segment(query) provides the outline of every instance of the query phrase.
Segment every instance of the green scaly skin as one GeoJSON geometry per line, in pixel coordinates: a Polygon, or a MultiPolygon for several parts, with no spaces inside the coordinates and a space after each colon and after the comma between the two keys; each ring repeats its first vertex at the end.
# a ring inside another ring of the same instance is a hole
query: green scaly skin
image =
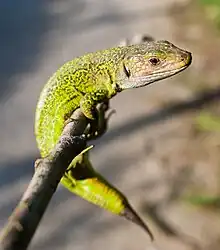
{"type": "MultiPolygon", "coordinates": [[[[46,157],[55,146],[69,117],[79,107],[85,116],[92,121],[97,120],[96,104],[106,102],[118,93],[126,89],[142,87],[154,82],[174,75],[187,68],[191,62],[191,53],[180,49],[167,41],[152,41],[141,44],[118,47],[84,55],[66,63],[51,77],[43,89],[39,99],[36,112],[35,131],[37,143],[42,157],[46,157]]],[[[123,194],[110,184],[100,175],[93,169],[88,159],[88,153],[83,153],[73,160],[66,173],[61,180],[61,183],[72,192],[91,202],[116,214],[123,216],[141,226],[147,231],[152,239],[154,239],[148,228],[132,208],[123,194]]]]}

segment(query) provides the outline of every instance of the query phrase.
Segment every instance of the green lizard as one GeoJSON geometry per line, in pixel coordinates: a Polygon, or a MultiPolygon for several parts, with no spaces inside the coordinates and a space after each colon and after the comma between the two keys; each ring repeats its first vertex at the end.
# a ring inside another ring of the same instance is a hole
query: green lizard
{"type": "MultiPolygon", "coordinates": [[[[35,133],[38,146],[42,157],[46,157],[54,147],[58,141],[64,127],[73,112],[79,107],[92,124],[98,120],[99,116],[96,108],[97,104],[106,102],[118,93],[126,89],[136,88],[144,86],[156,81],[169,77],[187,68],[191,62],[191,53],[181,49],[166,41],[152,41],[141,44],[125,46],[113,48],[92,53],[74,59],[66,63],[59,69],[55,73],[49,80],[42,91],[37,105],[35,125],[35,133]]],[[[153,236],[148,228],[133,209],[124,195],[109,183],[99,174],[93,169],[88,159],[88,152],[84,152],[74,159],[72,163],[61,180],[61,183],[72,192],[93,203],[116,214],[121,215],[139,225],[149,233],[152,240],[153,236]]]]}

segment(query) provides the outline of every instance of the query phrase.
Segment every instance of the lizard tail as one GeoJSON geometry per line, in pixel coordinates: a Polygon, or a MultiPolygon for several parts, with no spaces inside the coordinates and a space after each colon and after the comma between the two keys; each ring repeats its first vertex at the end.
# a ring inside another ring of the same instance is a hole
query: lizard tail
{"type": "Polygon", "coordinates": [[[140,217],[128,202],[127,203],[125,206],[125,209],[121,213],[120,215],[124,217],[126,219],[131,221],[142,228],[143,230],[147,232],[152,242],[154,239],[154,237],[151,231],[147,225],[140,217]]]}
{"type": "Polygon", "coordinates": [[[102,176],[94,170],[88,158],[88,153],[85,154],[81,154],[75,162],[73,167],[70,167],[69,169],[63,177],[61,181],[64,186],[72,192],[84,199],[102,208],[127,219],[141,227],[145,232],[147,232],[152,241],[154,239],[153,235],[148,227],[129,203],[127,199],[117,188],[112,185],[102,176]]]}

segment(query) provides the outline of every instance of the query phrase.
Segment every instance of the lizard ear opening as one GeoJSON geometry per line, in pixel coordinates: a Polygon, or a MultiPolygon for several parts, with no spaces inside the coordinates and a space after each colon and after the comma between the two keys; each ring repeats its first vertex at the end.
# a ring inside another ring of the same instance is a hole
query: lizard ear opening
{"type": "Polygon", "coordinates": [[[131,74],[130,75],[130,70],[127,68],[125,64],[123,64],[123,68],[124,72],[127,77],[128,78],[129,78],[131,74]]]}

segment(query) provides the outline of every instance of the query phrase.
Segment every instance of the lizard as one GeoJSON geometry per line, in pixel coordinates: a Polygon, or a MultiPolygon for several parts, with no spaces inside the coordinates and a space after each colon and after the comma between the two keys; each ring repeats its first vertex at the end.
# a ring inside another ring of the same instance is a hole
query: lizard
{"type": "MultiPolygon", "coordinates": [[[[38,148],[42,157],[46,157],[54,147],[58,141],[64,127],[69,120],[72,113],[79,108],[91,124],[91,128],[90,132],[96,136],[97,121],[101,116],[98,112],[97,105],[101,103],[106,103],[118,93],[127,89],[137,88],[145,86],[149,84],[172,76],[184,70],[191,64],[192,56],[190,52],[179,48],[173,44],[164,40],[159,41],[151,41],[133,45],[120,46],[91,53],[75,58],[67,62],[62,66],[51,76],[41,92],[37,105],[35,117],[35,134],[38,148]]],[[[128,199],[115,187],[110,184],[107,180],[94,170],[89,160],[88,154],[88,149],[73,160],[60,182],[70,191],[92,203],[134,222],[143,228],[153,241],[153,235],[147,226],[129,203],[128,199]]]]}

